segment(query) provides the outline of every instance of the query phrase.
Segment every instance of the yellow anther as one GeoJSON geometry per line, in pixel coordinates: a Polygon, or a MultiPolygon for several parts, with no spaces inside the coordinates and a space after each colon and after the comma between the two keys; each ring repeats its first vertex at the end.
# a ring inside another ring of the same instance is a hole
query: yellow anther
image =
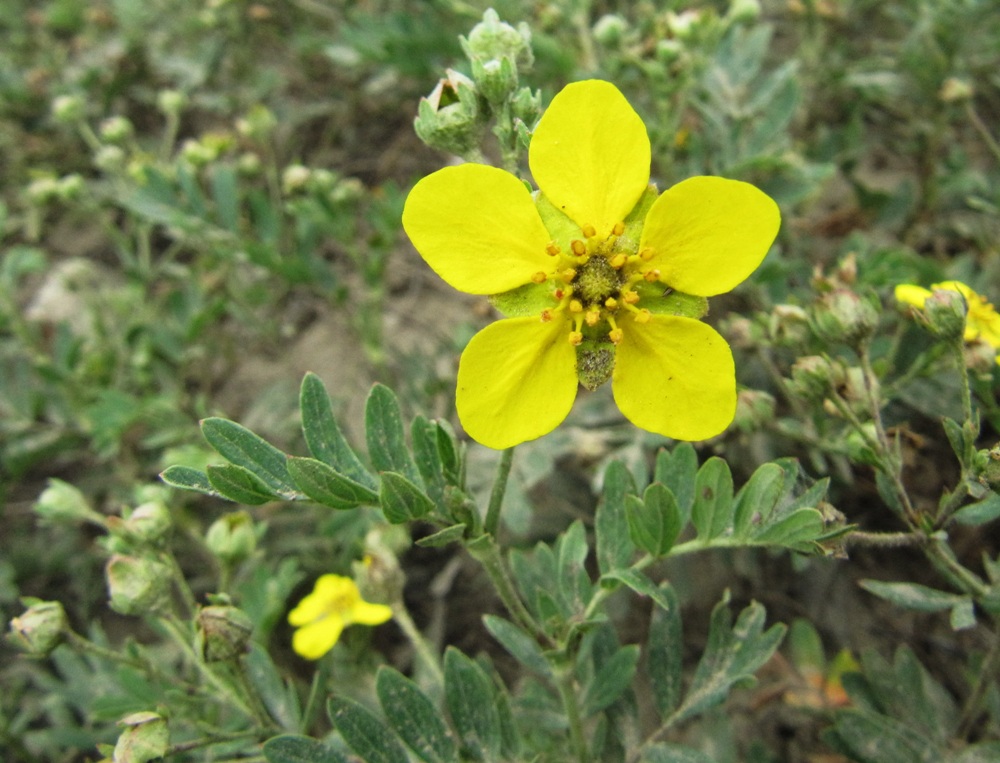
{"type": "Polygon", "coordinates": [[[567,284],[571,283],[577,274],[576,269],[572,268],[568,268],[563,271],[560,274],[561,279],[567,284]]]}
{"type": "Polygon", "coordinates": [[[571,331],[568,336],[568,340],[571,345],[577,346],[582,343],[583,339],[583,334],[579,331],[571,331]]]}
{"type": "Polygon", "coordinates": [[[576,299],[572,299],[569,304],[569,310],[574,313],[583,313],[583,306],[581,302],[576,299]]]}
{"type": "Polygon", "coordinates": [[[600,310],[592,308],[588,310],[585,316],[585,320],[588,326],[595,326],[599,322],[601,315],[600,310]]]}
{"type": "Polygon", "coordinates": [[[619,328],[615,328],[610,331],[608,336],[611,342],[617,345],[622,341],[623,337],[623,331],[619,328]]]}
{"type": "Polygon", "coordinates": [[[632,291],[622,292],[622,298],[627,305],[633,305],[638,302],[640,298],[637,292],[632,291]]]}
{"type": "Polygon", "coordinates": [[[647,271],[643,274],[643,278],[648,282],[654,282],[658,280],[660,276],[660,269],[652,269],[647,271]]]}
{"type": "Polygon", "coordinates": [[[616,237],[622,235],[625,229],[625,223],[620,221],[616,223],[613,227],[612,232],[616,237]]]}
{"type": "Polygon", "coordinates": [[[577,256],[584,256],[587,251],[586,245],[582,240],[576,239],[571,242],[571,249],[573,253],[577,256]]]}
{"type": "Polygon", "coordinates": [[[594,238],[597,234],[596,230],[594,226],[589,224],[585,224],[582,228],[582,232],[585,237],[589,239],[594,238]]]}
{"type": "Polygon", "coordinates": [[[553,316],[552,315],[552,310],[547,308],[543,309],[540,315],[540,319],[542,323],[546,323],[551,321],[553,316]]]}
{"type": "Polygon", "coordinates": [[[546,251],[548,255],[552,256],[556,256],[561,253],[561,248],[553,241],[546,246],[546,251]]]}
{"type": "Polygon", "coordinates": [[[604,302],[604,306],[611,310],[617,309],[618,303],[616,299],[612,297],[608,297],[604,302]]]}
{"type": "Polygon", "coordinates": [[[636,310],[635,319],[637,323],[644,324],[649,322],[651,318],[651,314],[649,310],[645,308],[636,310]]]}
{"type": "Polygon", "coordinates": [[[639,252],[639,256],[642,260],[647,261],[651,260],[655,254],[655,250],[651,247],[645,247],[639,252]]]}
{"type": "Polygon", "coordinates": [[[544,283],[547,279],[546,273],[539,271],[532,276],[531,279],[535,284],[539,284],[544,283]]]}
{"type": "Polygon", "coordinates": [[[627,263],[628,259],[628,255],[625,253],[617,253],[610,258],[609,263],[613,269],[619,269],[627,263]]]}
{"type": "Polygon", "coordinates": [[[553,298],[558,301],[561,301],[566,295],[566,291],[561,288],[557,288],[553,293],[553,298]]]}

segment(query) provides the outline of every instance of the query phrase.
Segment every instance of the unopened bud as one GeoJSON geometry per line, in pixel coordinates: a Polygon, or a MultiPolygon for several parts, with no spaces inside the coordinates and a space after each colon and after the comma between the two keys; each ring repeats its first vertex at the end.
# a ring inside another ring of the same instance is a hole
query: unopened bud
{"type": "Polygon", "coordinates": [[[73,522],[94,521],[99,523],[103,522],[103,517],[93,510],[82,492],[76,487],[56,478],[49,478],[48,486],[40,495],[33,507],[34,512],[43,519],[53,522],[73,522]]]}
{"type": "Polygon", "coordinates": [[[936,289],[925,300],[923,307],[924,315],[928,329],[935,335],[947,340],[956,341],[961,340],[965,333],[966,317],[968,308],[965,300],[961,294],[957,291],[946,289],[936,289]]]}
{"type": "Polygon", "coordinates": [[[776,404],[775,397],[764,391],[746,389],[739,391],[737,398],[737,408],[733,423],[742,432],[752,432],[758,430],[763,426],[774,420],[776,404]]]}
{"type": "Polygon", "coordinates": [[[187,96],[181,91],[168,89],[158,92],[156,101],[160,111],[166,115],[174,117],[178,116],[187,104],[187,96]]]}
{"type": "Polygon", "coordinates": [[[939,99],[945,103],[960,101],[966,101],[972,98],[974,94],[974,89],[971,83],[967,80],[955,77],[950,77],[944,80],[938,93],[939,99]]]}
{"type": "Polygon", "coordinates": [[[788,384],[789,390],[797,396],[809,401],[818,402],[826,398],[834,388],[843,381],[843,372],[840,366],[821,356],[806,356],[798,359],[793,365],[791,371],[791,378],[788,384]]]}
{"type": "Polygon", "coordinates": [[[987,451],[984,450],[979,452],[979,465],[981,478],[992,488],[996,491],[1000,492],[1000,444],[987,451]]]}
{"type": "Polygon", "coordinates": [[[272,111],[262,104],[257,104],[243,117],[236,121],[236,128],[239,133],[244,136],[260,142],[266,141],[270,137],[277,126],[277,119],[272,111]]]}
{"type": "Polygon", "coordinates": [[[293,164],[286,167],[282,174],[282,192],[286,195],[291,195],[305,189],[309,183],[312,176],[312,171],[303,165],[299,164],[293,164]]]}
{"type": "Polygon", "coordinates": [[[818,336],[830,342],[843,342],[849,344],[854,344],[872,334],[878,324],[879,312],[870,301],[847,289],[841,288],[823,295],[814,309],[813,316],[813,327],[818,336]]]}
{"type": "Polygon", "coordinates": [[[697,25],[701,20],[702,16],[701,12],[696,10],[685,10],[679,14],[669,10],[666,15],[666,24],[668,29],[674,37],[682,40],[690,38],[693,34],[697,25]]]}
{"type": "Polygon", "coordinates": [[[224,605],[204,606],[198,613],[197,647],[205,662],[228,661],[239,658],[248,651],[253,628],[252,622],[247,614],[236,607],[224,605]]]}
{"type": "Polygon", "coordinates": [[[684,52],[684,44],[675,39],[661,39],[656,43],[655,54],[658,61],[663,64],[670,64],[677,60],[684,52]]]}
{"type": "Polygon", "coordinates": [[[503,104],[518,87],[518,73],[516,67],[510,58],[503,57],[484,61],[473,60],[472,66],[473,77],[479,91],[489,103],[495,106],[503,104]]]}
{"type": "Polygon", "coordinates": [[[440,80],[430,95],[421,99],[418,105],[418,114],[414,122],[414,128],[419,138],[430,147],[461,156],[477,151],[485,123],[485,117],[480,111],[478,94],[472,81],[458,72],[448,70],[447,78],[440,80]]]}
{"type": "Polygon", "coordinates": [[[471,30],[468,38],[460,37],[460,42],[464,51],[471,62],[479,61],[498,60],[507,57],[516,68],[525,69],[533,64],[533,55],[530,44],[531,38],[530,28],[524,22],[516,28],[500,20],[497,12],[490,8],[484,12],[482,21],[471,30]]]}
{"type": "Polygon", "coordinates": [[[62,642],[65,633],[68,629],[68,622],[64,609],[58,601],[24,600],[29,607],[22,615],[11,620],[9,638],[16,646],[34,656],[46,656],[62,642]]]}
{"type": "Polygon", "coordinates": [[[119,143],[124,141],[131,137],[134,132],[134,128],[130,120],[122,116],[114,116],[104,120],[101,124],[99,130],[101,138],[106,141],[112,143],[119,143]]]}
{"type": "Polygon", "coordinates": [[[146,543],[156,543],[163,539],[170,529],[172,524],[171,514],[167,506],[159,501],[151,501],[138,506],[120,526],[120,531],[123,536],[146,543]]]}
{"type": "Polygon", "coordinates": [[[109,559],[105,570],[111,608],[120,614],[131,615],[139,615],[152,613],[158,610],[167,602],[169,595],[170,570],[166,565],[146,558],[116,554],[109,559]]]}
{"type": "Polygon", "coordinates": [[[593,31],[593,36],[598,43],[607,48],[616,48],[620,46],[624,37],[628,30],[628,22],[621,16],[617,14],[605,14],[594,24],[593,31]]]}
{"type": "Polygon", "coordinates": [[[848,434],[845,442],[849,458],[854,462],[874,466],[880,464],[880,459],[872,443],[876,441],[876,429],[874,423],[867,422],[862,425],[861,431],[853,430],[848,434]]]}
{"type": "Polygon", "coordinates": [[[527,87],[523,87],[514,96],[511,103],[512,114],[516,120],[520,120],[529,128],[535,125],[542,113],[542,104],[541,91],[537,90],[533,92],[527,87]]]}
{"type": "Polygon", "coordinates": [[[214,161],[218,156],[218,152],[211,146],[204,142],[193,139],[184,140],[179,153],[184,161],[196,167],[202,167],[214,161]]]}
{"type": "Polygon", "coordinates": [[[809,339],[809,328],[808,313],[802,308],[796,305],[780,304],[773,308],[768,326],[771,339],[777,344],[784,345],[802,345],[809,339]]]}
{"type": "Polygon", "coordinates": [[[86,115],[86,104],[84,98],[78,95],[64,95],[56,97],[52,102],[51,109],[53,117],[58,121],[64,124],[73,125],[82,121],[86,115]]]}
{"type": "Polygon", "coordinates": [[[169,732],[166,719],[154,712],[136,712],[123,718],[117,723],[124,728],[114,748],[113,759],[114,763],[145,763],[165,757],[169,749],[169,732]]]}
{"type": "Polygon", "coordinates": [[[126,159],[126,153],[120,146],[114,145],[102,145],[95,152],[93,158],[93,162],[96,167],[102,171],[108,173],[115,173],[120,171],[124,166],[126,159]]]}
{"type": "Polygon", "coordinates": [[[739,23],[748,23],[757,20],[761,14],[762,10],[759,0],[732,0],[727,15],[730,20],[739,23]]]}
{"type": "Polygon", "coordinates": [[[252,517],[245,511],[240,511],[227,514],[215,521],[209,528],[206,534],[205,541],[211,552],[227,565],[236,565],[247,559],[256,550],[257,535],[252,517]]]}

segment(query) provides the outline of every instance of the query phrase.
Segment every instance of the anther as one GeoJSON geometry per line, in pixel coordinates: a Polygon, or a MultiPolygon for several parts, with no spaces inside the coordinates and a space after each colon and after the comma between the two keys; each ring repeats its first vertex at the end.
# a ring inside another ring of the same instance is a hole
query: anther
{"type": "Polygon", "coordinates": [[[638,302],[640,298],[638,293],[631,291],[627,291],[621,295],[626,304],[633,305],[638,302]]]}
{"type": "Polygon", "coordinates": [[[610,331],[608,335],[609,338],[612,343],[617,345],[622,341],[623,337],[623,331],[619,328],[615,328],[610,331]]]}
{"type": "Polygon", "coordinates": [[[560,273],[560,276],[563,281],[568,284],[573,281],[577,274],[576,269],[572,268],[568,268],[560,273]]]}
{"type": "Polygon", "coordinates": [[[585,237],[589,239],[594,238],[597,234],[596,230],[594,226],[589,224],[585,224],[582,228],[582,232],[585,237]]]}
{"type": "Polygon", "coordinates": [[[625,227],[624,222],[618,221],[613,227],[612,232],[615,236],[619,236],[623,234],[625,227]]]}
{"type": "Polygon", "coordinates": [[[642,260],[647,261],[651,260],[655,254],[655,250],[651,247],[645,247],[639,252],[639,256],[642,260]]]}
{"type": "Polygon", "coordinates": [[[562,288],[558,288],[553,292],[553,296],[555,300],[560,301],[564,298],[566,294],[565,290],[561,289],[562,288]]]}
{"type": "Polygon", "coordinates": [[[544,283],[547,279],[546,273],[539,271],[532,276],[531,279],[535,284],[539,284],[544,283]]]}
{"type": "Polygon", "coordinates": [[[610,266],[615,269],[619,269],[625,265],[628,260],[628,255],[625,253],[616,253],[609,261],[610,266]]]}
{"type": "Polygon", "coordinates": [[[599,309],[592,308],[588,310],[585,316],[585,320],[588,326],[594,326],[600,321],[601,314],[599,309]]]}
{"type": "Polygon", "coordinates": [[[605,307],[611,310],[617,309],[618,304],[617,300],[613,297],[609,297],[605,300],[604,305],[605,307]]]}
{"type": "Polygon", "coordinates": [[[548,255],[552,256],[556,256],[561,253],[561,248],[553,241],[546,246],[546,251],[548,255]]]}
{"type": "Polygon", "coordinates": [[[583,334],[579,331],[571,331],[568,336],[568,340],[571,345],[576,346],[582,343],[583,339],[583,334]]]}
{"type": "Polygon", "coordinates": [[[659,280],[660,274],[660,269],[652,269],[647,271],[643,274],[643,278],[648,282],[654,282],[659,280]]]}
{"type": "Polygon", "coordinates": [[[649,310],[645,308],[641,308],[643,309],[638,309],[635,315],[635,319],[637,323],[644,324],[649,322],[651,318],[651,314],[649,310]]]}
{"type": "Polygon", "coordinates": [[[583,313],[583,304],[578,300],[574,299],[569,302],[569,310],[574,313],[583,313]]]}
{"type": "Polygon", "coordinates": [[[571,249],[573,253],[577,256],[583,256],[586,254],[587,250],[585,243],[578,239],[576,239],[571,242],[571,249]]]}
{"type": "Polygon", "coordinates": [[[551,321],[553,316],[552,315],[552,310],[547,308],[543,309],[540,315],[540,319],[542,323],[546,323],[551,321]]]}

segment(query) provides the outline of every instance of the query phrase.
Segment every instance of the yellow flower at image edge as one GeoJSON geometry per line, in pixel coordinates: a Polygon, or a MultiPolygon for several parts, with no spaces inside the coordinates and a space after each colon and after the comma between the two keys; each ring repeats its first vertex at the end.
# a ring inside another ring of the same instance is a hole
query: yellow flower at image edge
{"type": "MultiPolygon", "coordinates": [[[[897,285],[894,292],[897,301],[920,309],[924,308],[927,299],[936,291],[953,291],[961,294],[966,303],[967,311],[963,338],[967,342],[982,340],[1000,352],[1000,315],[991,303],[964,283],[957,281],[946,281],[931,285],[930,290],[916,285],[906,284],[897,285]]],[[[995,360],[1000,365],[1000,353],[995,360]]]]}
{"type": "Polygon", "coordinates": [[[295,652],[306,659],[317,660],[333,648],[345,627],[354,624],[376,625],[388,621],[392,616],[392,610],[387,605],[370,603],[363,600],[356,584],[351,578],[330,574],[319,577],[312,592],[301,600],[288,616],[288,622],[297,628],[293,635],[292,645],[295,652]]]}
{"type": "Polygon", "coordinates": [[[638,427],[678,439],[697,440],[717,435],[731,423],[736,409],[735,371],[731,350],[721,335],[700,320],[708,309],[705,298],[731,290],[759,266],[777,233],[781,221],[776,203],[750,184],[714,177],[692,177],[659,194],[650,183],[651,146],[644,124],[617,88],[606,82],[594,80],[571,84],[557,94],[535,129],[529,148],[529,168],[540,190],[534,194],[514,174],[476,163],[444,168],[420,180],[407,197],[402,224],[415,247],[431,268],[456,290],[489,296],[505,317],[473,336],[459,364],[456,400],[459,417],[470,437],[497,450],[544,435],[562,422],[572,407],[579,383],[592,390],[610,378],[615,399],[623,414],[638,427]]]}

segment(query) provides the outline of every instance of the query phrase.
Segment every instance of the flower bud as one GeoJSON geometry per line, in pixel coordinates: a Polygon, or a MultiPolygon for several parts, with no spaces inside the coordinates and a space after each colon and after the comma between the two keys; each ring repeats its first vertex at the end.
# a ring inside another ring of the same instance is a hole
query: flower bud
{"type": "Polygon", "coordinates": [[[830,342],[842,342],[853,344],[871,335],[878,325],[879,313],[872,302],[847,289],[841,288],[823,295],[813,311],[813,327],[818,336],[830,342]]]}
{"type": "Polygon", "coordinates": [[[520,120],[530,128],[535,125],[542,113],[542,104],[541,91],[537,90],[533,92],[527,87],[523,87],[516,93],[511,102],[511,111],[515,120],[520,120]]]}
{"type": "Polygon", "coordinates": [[[727,15],[730,20],[737,23],[749,23],[757,20],[761,14],[762,10],[761,5],[759,0],[732,0],[727,15]]]}
{"type": "Polygon", "coordinates": [[[122,116],[115,116],[105,119],[101,124],[99,130],[101,139],[111,143],[119,143],[124,141],[131,137],[134,132],[134,128],[130,120],[122,116]]]}
{"type": "Polygon", "coordinates": [[[483,21],[477,24],[471,31],[468,38],[460,37],[460,42],[464,51],[470,62],[496,60],[507,58],[515,68],[526,69],[533,64],[533,55],[530,44],[531,38],[530,28],[522,23],[516,29],[507,23],[500,21],[498,14],[491,8],[484,12],[483,21]]]}
{"type": "Polygon", "coordinates": [[[277,125],[277,119],[272,111],[262,104],[255,104],[247,114],[236,121],[236,128],[239,133],[244,136],[260,142],[266,141],[273,133],[277,125]]]}
{"type": "Polygon", "coordinates": [[[656,43],[655,54],[658,61],[663,64],[670,64],[677,60],[684,52],[684,44],[675,39],[661,39],[656,43]]]}
{"type": "Polygon", "coordinates": [[[848,435],[845,442],[849,458],[854,462],[873,466],[877,466],[881,460],[871,444],[876,438],[876,429],[874,423],[867,422],[862,425],[862,431],[852,430],[848,435]]]}
{"type": "Polygon", "coordinates": [[[679,14],[669,10],[666,15],[666,26],[673,36],[681,40],[691,38],[695,30],[695,28],[702,18],[701,12],[696,10],[685,10],[679,14]]]}
{"type": "Polygon", "coordinates": [[[805,356],[796,360],[791,369],[791,378],[788,383],[789,390],[797,396],[812,402],[819,402],[828,397],[831,391],[843,381],[843,371],[839,364],[835,365],[825,358],[820,356],[805,356]]]}
{"type": "Polygon", "coordinates": [[[347,177],[338,181],[329,194],[330,201],[336,204],[348,204],[356,202],[364,198],[366,192],[366,188],[364,184],[360,179],[353,177],[347,177]]]}
{"type": "Polygon", "coordinates": [[[405,574],[400,566],[396,556],[387,543],[380,538],[378,531],[372,531],[366,539],[366,553],[363,561],[353,563],[353,576],[363,599],[372,603],[391,604],[401,599],[405,580],[405,574]]]}
{"type": "Polygon", "coordinates": [[[206,662],[226,661],[237,659],[248,651],[253,628],[252,622],[247,614],[236,607],[225,605],[204,606],[197,614],[197,649],[206,662]]]}
{"type": "Polygon", "coordinates": [[[478,90],[490,104],[497,106],[505,102],[518,87],[518,76],[517,69],[510,58],[503,57],[480,62],[476,59],[472,63],[472,74],[478,90]]]}
{"type": "Polygon", "coordinates": [[[934,335],[950,341],[959,341],[964,337],[968,307],[962,295],[957,291],[946,289],[936,289],[925,301],[923,307],[924,317],[928,328],[934,335]]]}
{"type": "Polygon", "coordinates": [[[293,164],[288,166],[283,170],[282,177],[282,191],[284,195],[291,195],[305,189],[311,180],[312,174],[311,170],[303,165],[299,164],[293,164]]]}
{"type": "Polygon", "coordinates": [[[84,98],[78,95],[63,95],[57,97],[52,101],[51,110],[53,117],[58,121],[64,124],[70,125],[74,125],[82,121],[86,115],[86,104],[84,98]]]}
{"type": "Polygon", "coordinates": [[[967,368],[975,375],[986,379],[990,378],[997,363],[997,349],[988,341],[980,337],[965,343],[963,350],[964,361],[967,368]]]}
{"type": "Polygon", "coordinates": [[[979,452],[980,459],[980,476],[988,485],[996,491],[1000,492],[1000,444],[987,451],[984,450],[979,452]]]}
{"type": "Polygon", "coordinates": [[[206,165],[218,158],[218,151],[212,146],[202,141],[191,139],[183,141],[180,151],[181,158],[188,163],[196,167],[201,167],[206,165]]]}
{"type": "Polygon", "coordinates": [[[808,313],[803,309],[795,305],[779,304],[772,311],[768,327],[771,340],[775,343],[781,345],[803,345],[809,338],[809,328],[808,313]]]}
{"type": "Polygon", "coordinates": [[[94,165],[103,172],[108,173],[118,173],[123,167],[126,160],[126,153],[122,148],[116,145],[102,145],[95,152],[93,158],[94,165]]]}
{"type": "Polygon", "coordinates": [[[49,478],[48,486],[40,495],[33,507],[34,512],[42,519],[53,522],[71,522],[94,521],[98,523],[103,523],[103,517],[92,509],[82,492],[76,487],[59,479],[49,478]]]}
{"type": "Polygon", "coordinates": [[[162,607],[167,602],[169,595],[170,570],[166,565],[146,558],[116,554],[109,559],[105,570],[109,593],[109,603],[112,609],[121,614],[130,615],[140,615],[154,612],[162,607]]]}
{"type": "Polygon", "coordinates": [[[78,198],[85,186],[85,182],[82,176],[77,173],[71,173],[60,178],[57,182],[56,196],[62,201],[68,201],[78,198]]]}
{"type": "Polygon", "coordinates": [[[430,147],[461,156],[466,156],[477,151],[485,122],[484,115],[480,112],[478,95],[473,82],[460,73],[448,70],[448,78],[440,80],[430,95],[420,100],[418,107],[418,114],[414,122],[414,128],[419,138],[430,147]]]}
{"type": "Polygon", "coordinates": [[[258,154],[251,152],[244,152],[237,158],[237,168],[240,173],[245,176],[251,177],[259,175],[262,169],[262,162],[258,154]]]}
{"type": "Polygon", "coordinates": [[[26,186],[25,193],[28,200],[33,204],[40,205],[49,203],[59,198],[60,192],[59,180],[51,176],[43,176],[33,180],[26,186]]]}
{"type": "Polygon", "coordinates": [[[135,540],[147,543],[155,543],[161,540],[171,528],[172,520],[168,507],[160,501],[152,501],[139,505],[121,525],[121,534],[135,540]]]}
{"type": "Polygon", "coordinates": [[[177,117],[187,104],[187,97],[182,91],[168,89],[157,92],[157,106],[161,112],[168,116],[177,117]]]}
{"type": "Polygon", "coordinates": [[[628,30],[628,21],[618,14],[605,14],[593,25],[593,36],[598,43],[607,48],[616,48],[620,46],[624,37],[628,30]]]}
{"type": "Polygon", "coordinates": [[[206,534],[205,541],[211,552],[227,565],[236,565],[245,560],[256,550],[257,534],[252,517],[245,511],[240,511],[227,514],[215,521],[209,528],[206,534]]]}
{"type": "Polygon", "coordinates": [[[737,398],[737,408],[733,423],[742,432],[752,432],[758,430],[764,425],[774,420],[776,398],[764,391],[746,389],[739,391],[737,398]]]}
{"type": "Polygon", "coordinates": [[[961,101],[966,101],[971,99],[975,92],[971,83],[967,80],[955,77],[950,77],[944,80],[938,93],[938,98],[942,101],[947,103],[961,101]]]}
{"type": "Polygon", "coordinates": [[[68,629],[68,621],[62,605],[56,601],[44,601],[29,599],[24,602],[29,607],[22,615],[11,620],[9,639],[18,647],[34,656],[46,656],[62,642],[65,633],[68,629]]]}
{"type": "Polygon", "coordinates": [[[123,718],[117,723],[124,728],[115,746],[113,756],[114,763],[147,763],[165,756],[169,748],[169,732],[166,719],[154,712],[136,712],[123,718]]]}

